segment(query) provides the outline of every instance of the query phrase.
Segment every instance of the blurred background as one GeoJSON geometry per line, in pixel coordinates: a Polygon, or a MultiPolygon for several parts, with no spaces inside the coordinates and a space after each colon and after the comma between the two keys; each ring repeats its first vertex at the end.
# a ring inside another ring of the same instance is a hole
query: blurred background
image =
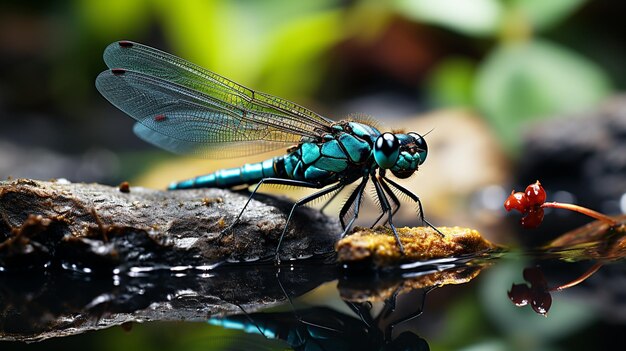
{"type": "MultiPolygon", "coordinates": [[[[326,0],[304,1],[112,0],[0,1],[0,178],[65,178],[74,182],[97,182],[114,185],[127,179],[134,186],[164,188],[168,182],[277,155],[261,155],[255,160],[200,160],[170,155],[141,141],[131,133],[133,121],[98,95],[93,79],[106,68],[100,55],[110,42],[124,39],[144,43],[186,59],[251,88],[288,99],[335,120],[351,117],[370,116],[381,122],[382,130],[403,129],[428,135],[429,157],[418,173],[404,183],[422,198],[427,216],[435,225],[459,225],[479,228],[489,240],[523,246],[540,243],[588,221],[581,217],[561,213],[547,214],[546,225],[529,235],[516,232],[518,216],[506,216],[501,204],[513,188],[519,190],[538,179],[547,187],[549,200],[579,203],[608,214],[626,213],[626,95],[626,36],[623,30],[623,10],[619,2],[610,0],[434,0],[352,1],[326,0]]],[[[484,314],[478,306],[467,309],[456,306],[463,319],[452,327],[478,345],[495,336],[507,341],[508,328],[479,328],[463,322],[484,314]]],[[[119,347],[120,340],[106,336],[121,334],[117,331],[79,336],[80,343],[91,343],[93,349],[119,347]]],[[[405,206],[397,224],[417,224],[412,206],[405,206]]],[[[150,330],[124,334],[124,340],[149,339],[150,330]]],[[[158,336],[175,346],[181,330],[158,336]]],[[[577,325],[558,334],[562,337],[582,326],[577,325]]],[[[440,347],[460,344],[441,340],[440,347]]],[[[300,192],[282,192],[297,199],[300,192]]]]}

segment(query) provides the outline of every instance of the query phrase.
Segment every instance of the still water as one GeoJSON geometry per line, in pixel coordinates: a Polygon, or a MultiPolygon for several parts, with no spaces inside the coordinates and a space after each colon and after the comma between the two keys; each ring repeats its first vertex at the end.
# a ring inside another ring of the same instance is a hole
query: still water
{"type": "Polygon", "coordinates": [[[207,350],[561,350],[607,349],[622,341],[626,326],[626,268],[614,249],[607,251],[605,241],[575,246],[528,251],[510,249],[473,256],[434,260],[375,270],[367,266],[351,267],[327,263],[329,257],[317,257],[276,267],[272,264],[226,264],[211,266],[159,267],[135,267],[108,275],[97,275],[70,266],[54,271],[11,273],[0,271],[0,350],[108,350],[112,349],[207,350]]]}

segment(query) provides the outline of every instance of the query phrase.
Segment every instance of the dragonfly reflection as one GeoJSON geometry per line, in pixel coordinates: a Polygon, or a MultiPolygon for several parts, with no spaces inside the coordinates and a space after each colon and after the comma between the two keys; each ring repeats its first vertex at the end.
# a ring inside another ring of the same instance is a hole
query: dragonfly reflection
{"type": "Polygon", "coordinates": [[[425,351],[430,349],[427,341],[414,332],[412,327],[393,332],[395,327],[421,315],[427,290],[413,291],[409,299],[413,301],[413,311],[398,311],[395,307],[395,295],[384,303],[380,312],[372,316],[372,305],[368,302],[359,303],[344,301],[354,315],[343,313],[329,307],[315,306],[296,308],[290,300],[292,312],[261,312],[248,314],[242,309],[242,314],[220,317],[213,317],[208,320],[209,324],[243,332],[234,338],[238,341],[231,348],[245,343],[246,334],[259,334],[270,340],[282,340],[295,350],[330,350],[389,351],[393,350],[414,351],[425,351]]]}

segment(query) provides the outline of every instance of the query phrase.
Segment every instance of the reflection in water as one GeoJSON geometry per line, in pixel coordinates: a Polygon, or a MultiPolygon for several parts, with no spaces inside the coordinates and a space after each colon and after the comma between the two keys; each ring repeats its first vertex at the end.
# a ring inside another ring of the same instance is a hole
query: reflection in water
{"type": "MultiPolygon", "coordinates": [[[[228,267],[201,272],[191,269],[184,271],[151,271],[129,275],[115,275],[109,278],[73,272],[30,274],[26,279],[13,274],[0,274],[0,309],[2,316],[0,323],[0,340],[38,341],[52,337],[72,335],[134,321],[205,321],[209,315],[240,313],[238,305],[252,311],[284,302],[284,293],[276,283],[276,270],[272,267],[243,266],[239,267],[228,267]]],[[[313,269],[306,265],[283,273],[281,277],[293,287],[288,292],[294,296],[302,294],[336,277],[334,266],[320,266],[313,269]]]]}
{"type": "MultiPolygon", "coordinates": [[[[499,257],[516,258],[514,253],[501,251],[486,255],[415,262],[376,271],[364,266],[341,266],[325,264],[315,260],[296,262],[290,267],[233,264],[212,266],[131,269],[111,275],[91,273],[68,268],[27,273],[0,272],[0,341],[39,341],[53,337],[62,337],[120,325],[128,327],[134,322],[164,321],[207,322],[227,330],[239,330],[240,337],[250,334],[260,334],[269,339],[278,339],[295,349],[318,350],[424,350],[430,347],[424,339],[424,303],[426,295],[439,286],[468,283],[499,257]],[[325,283],[336,281],[339,298],[325,298],[322,305],[301,302],[299,297],[325,283]],[[280,306],[288,308],[279,312],[272,309],[280,306]]],[[[583,228],[567,233],[539,250],[520,256],[535,258],[541,269],[535,267],[524,270],[524,278],[529,284],[515,284],[508,293],[511,300],[518,305],[529,305],[538,313],[545,314],[554,306],[554,317],[558,317],[550,293],[578,284],[602,266],[602,271],[619,265],[609,263],[622,260],[624,253],[624,227],[608,227],[594,223],[583,228]],[[556,279],[551,275],[550,264],[557,262],[572,275],[573,261],[581,261],[587,271],[577,278],[556,287],[551,282],[564,281],[562,272],[556,279]]]]}
{"type": "Polygon", "coordinates": [[[390,332],[394,326],[421,314],[421,306],[415,306],[416,311],[412,314],[399,320],[390,322],[398,311],[393,308],[393,304],[386,304],[380,313],[373,317],[370,310],[372,305],[367,303],[347,303],[357,316],[351,316],[327,307],[294,308],[292,312],[262,313],[236,315],[219,318],[211,318],[208,323],[231,329],[241,330],[246,333],[257,333],[263,335],[267,338],[283,340],[295,350],[429,350],[428,343],[422,338],[411,330],[403,331],[393,338],[390,332]],[[383,323],[391,323],[385,327],[383,323]]]}
{"type": "Polygon", "coordinates": [[[550,287],[540,266],[524,268],[523,275],[524,280],[530,284],[513,284],[508,293],[509,299],[519,308],[529,304],[536,313],[546,316],[552,304],[552,298],[551,293],[568,289],[581,283],[593,275],[605,264],[623,260],[626,253],[626,215],[603,218],[562,235],[546,245],[535,254],[539,257],[554,258],[570,262],[577,261],[591,261],[595,263],[578,277],[568,282],[558,286],[550,287]]]}
{"type": "Polygon", "coordinates": [[[590,277],[602,267],[604,264],[599,262],[594,264],[580,276],[570,282],[554,287],[549,287],[548,283],[540,267],[528,267],[524,269],[523,274],[524,280],[530,284],[530,287],[526,284],[513,284],[511,288],[508,292],[509,299],[518,307],[522,307],[530,304],[531,308],[538,314],[546,316],[552,304],[552,298],[551,293],[564,290],[579,284],[590,277]]]}
{"type": "Polygon", "coordinates": [[[537,313],[545,316],[547,314],[552,302],[551,293],[550,295],[551,289],[549,289],[545,278],[541,270],[537,267],[531,267],[524,269],[523,275],[525,280],[530,283],[530,287],[525,284],[513,284],[511,289],[508,293],[508,295],[511,300],[516,306],[521,307],[530,304],[531,308],[537,313]]]}
{"type": "MultiPolygon", "coordinates": [[[[528,256],[503,252],[489,256],[434,260],[404,265],[388,270],[371,270],[322,264],[314,261],[297,263],[290,267],[243,265],[180,268],[165,270],[132,270],[128,273],[106,276],[67,271],[22,275],[6,272],[0,273],[0,340],[38,341],[53,337],[62,337],[120,325],[127,327],[136,322],[169,321],[201,322],[221,326],[221,330],[207,327],[207,332],[229,332],[229,342],[235,340],[224,349],[250,350],[250,341],[243,340],[247,335],[277,340],[295,349],[332,350],[426,350],[432,342],[432,330],[427,329],[442,316],[436,312],[439,292],[432,294],[438,286],[467,283],[478,276],[482,269],[496,263],[504,263],[496,258],[523,258],[528,256]],[[328,282],[337,282],[337,297],[319,296],[317,290],[301,298],[305,294],[328,282]],[[318,297],[313,304],[311,296],[318,297]]],[[[523,276],[530,284],[528,291],[550,292],[552,282],[562,282],[574,277],[571,252],[561,246],[562,251],[551,249],[533,253],[532,257],[541,265],[541,271],[530,270],[523,276]]],[[[505,284],[490,283],[501,297],[514,276],[499,280],[505,284]]],[[[513,309],[505,313],[508,320],[523,316],[522,310],[513,309]]],[[[550,319],[558,324],[563,309],[554,308],[550,319]]],[[[541,308],[547,313],[550,305],[537,299],[541,308]]],[[[587,244],[584,253],[601,252],[587,244]]],[[[521,294],[532,307],[530,295],[521,294]]],[[[620,265],[604,265],[601,271],[620,265]]],[[[559,308],[567,305],[564,299],[558,302],[559,308]]],[[[456,304],[458,299],[450,299],[445,304],[456,304]]],[[[137,332],[134,327],[128,338],[134,337],[137,332]]],[[[588,268],[589,257],[581,264],[588,268]]],[[[597,262],[605,262],[596,256],[597,262]]]]}
{"type": "MultiPolygon", "coordinates": [[[[386,269],[372,270],[367,266],[349,265],[341,266],[325,264],[315,260],[296,262],[288,268],[247,264],[147,269],[133,269],[110,276],[69,269],[53,270],[21,276],[15,272],[0,272],[0,340],[39,341],[53,337],[63,337],[117,325],[130,326],[132,322],[163,321],[208,322],[225,330],[240,330],[235,340],[250,334],[260,334],[269,339],[280,340],[296,350],[428,350],[429,346],[420,330],[426,296],[439,286],[468,283],[500,257],[516,257],[510,252],[501,251],[483,255],[415,262],[386,269]],[[299,297],[323,284],[337,281],[338,296],[330,308],[326,297],[323,305],[300,302],[299,297]],[[280,305],[288,310],[275,311],[280,305]],[[336,308],[339,301],[345,308],[336,308]]],[[[607,229],[599,224],[593,224],[566,234],[539,250],[521,255],[536,258],[542,268],[533,267],[524,270],[524,278],[529,284],[514,284],[507,295],[516,305],[529,305],[538,313],[546,315],[552,305],[551,293],[577,284],[609,262],[621,260],[624,252],[623,227],[607,229]],[[550,271],[545,270],[551,262],[559,262],[571,269],[571,260],[587,265],[587,272],[568,283],[553,287],[550,271]]]]}
{"type": "Polygon", "coordinates": [[[317,345],[322,349],[397,350],[428,350],[428,344],[414,331],[402,328],[405,322],[421,314],[426,293],[438,286],[449,284],[461,284],[474,278],[486,262],[465,258],[401,268],[393,271],[355,271],[336,266],[302,262],[287,269],[270,266],[219,266],[200,272],[194,268],[170,270],[133,271],[132,276],[119,274],[109,278],[76,272],[47,272],[21,279],[14,273],[0,273],[0,340],[40,341],[52,337],[62,337],[117,325],[128,325],[133,322],[170,321],[209,322],[226,327],[261,333],[267,337],[283,339],[296,349],[317,345]],[[325,283],[338,279],[338,286],[345,305],[351,310],[349,314],[326,307],[314,306],[298,307],[291,303],[293,299],[325,283]],[[260,313],[260,309],[284,304],[292,306],[290,312],[260,313]],[[384,301],[384,308],[379,312],[372,310],[374,301],[384,301]],[[223,316],[218,319],[209,316],[223,316]]]}

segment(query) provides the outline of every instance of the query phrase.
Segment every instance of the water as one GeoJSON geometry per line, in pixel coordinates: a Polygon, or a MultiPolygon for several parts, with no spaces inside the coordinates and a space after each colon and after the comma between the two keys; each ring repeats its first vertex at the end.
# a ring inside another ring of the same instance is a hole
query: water
{"type": "Polygon", "coordinates": [[[620,340],[626,324],[626,266],[622,263],[626,245],[624,226],[610,229],[596,222],[565,234],[546,246],[532,250],[511,248],[473,255],[407,263],[382,269],[363,264],[350,266],[329,264],[329,256],[314,256],[277,267],[260,261],[200,265],[119,267],[108,273],[77,262],[56,265],[44,264],[37,269],[30,260],[22,271],[11,270],[0,272],[0,346],[2,350],[68,350],[89,348],[95,350],[138,348],[166,350],[285,350],[561,350],[606,349],[620,340]]]}

